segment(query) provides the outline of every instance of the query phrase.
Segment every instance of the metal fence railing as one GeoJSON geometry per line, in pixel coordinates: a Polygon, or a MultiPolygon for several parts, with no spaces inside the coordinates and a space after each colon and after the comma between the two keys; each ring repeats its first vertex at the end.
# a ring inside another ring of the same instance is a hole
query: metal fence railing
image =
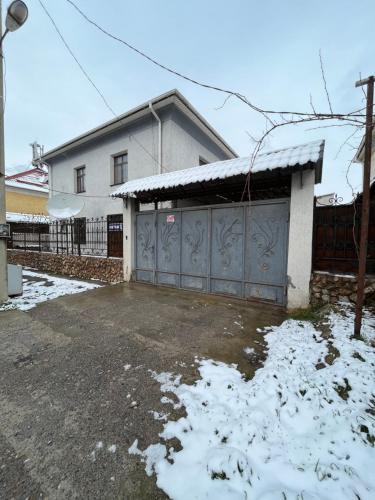
{"type": "Polygon", "coordinates": [[[97,218],[78,218],[56,221],[48,223],[20,222],[11,222],[10,227],[10,237],[8,241],[8,248],[71,255],[82,255],[106,257],[122,257],[123,239],[123,232],[122,215],[97,218]]]}

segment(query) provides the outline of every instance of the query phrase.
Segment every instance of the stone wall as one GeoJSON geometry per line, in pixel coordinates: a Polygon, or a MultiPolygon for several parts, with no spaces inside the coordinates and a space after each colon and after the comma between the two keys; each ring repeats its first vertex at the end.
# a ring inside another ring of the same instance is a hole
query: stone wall
{"type": "MultiPolygon", "coordinates": [[[[312,273],[310,285],[311,305],[317,305],[331,303],[342,301],[355,303],[356,299],[357,283],[357,279],[355,275],[339,274],[333,274],[326,272],[316,271],[312,273]]],[[[366,278],[365,293],[365,299],[370,300],[374,300],[375,288],[375,276],[366,278]]]]}
{"type": "Polygon", "coordinates": [[[52,273],[77,277],[83,279],[94,279],[114,283],[123,281],[123,260],[121,259],[69,255],[55,254],[44,252],[39,252],[16,250],[8,250],[8,262],[12,264],[17,264],[34,268],[43,271],[52,273]]]}

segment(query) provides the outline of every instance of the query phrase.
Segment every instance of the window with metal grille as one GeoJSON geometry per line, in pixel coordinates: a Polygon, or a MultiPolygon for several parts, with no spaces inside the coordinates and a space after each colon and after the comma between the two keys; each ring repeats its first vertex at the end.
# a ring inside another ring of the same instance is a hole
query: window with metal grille
{"type": "Polygon", "coordinates": [[[86,218],[82,217],[83,218],[75,218],[74,221],[74,244],[86,244],[86,218]]]}
{"type": "Polygon", "coordinates": [[[76,169],[76,192],[79,193],[85,192],[85,168],[84,166],[76,169]]]}
{"type": "Polygon", "coordinates": [[[117,155],[113,157],[114,179],[113,183],[116,184],[121,184],[127,181],[128,173],[128,154],[126,153],[122,153],[124,154],[117,155]]]}

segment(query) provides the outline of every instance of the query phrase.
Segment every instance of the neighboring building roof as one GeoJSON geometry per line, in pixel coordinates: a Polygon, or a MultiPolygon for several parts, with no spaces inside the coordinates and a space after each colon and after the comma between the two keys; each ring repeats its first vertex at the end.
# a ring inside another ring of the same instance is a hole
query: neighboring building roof
{"type": "MultiPolygon", "coordinates": [[[[220,179],[224,179],[240,175],[246,175],[249,170],[251,162],[251,157],[244,157],[212,163],[183,170],[175,171],[128,181],[117,188],[112,194],[112,196],[119,197],[135,197],[137,193],[170,188],[220,179]]],[[[297,169],[305,167],[310,168],[316,167],[319,171],[316,177],[318,183],[320,182],[324,147],[324,140],[319,140],[305,144],[260,154],[257,157],[252,167],[252,174],[268,170],[282,169],[287,167],[291,167],[297,169]]]]}
{"type": "MultiPolygon", "coordinates": [[[[375,176],[371,178],[370,179],[370,196],[372,196],[372,198],[375,194],[375,176]]],[[[359,201],[362,197],[363,193],[363,186],[361,186],[359,190],[355,199],[359,201]]]]}
{"type": "Polygon", "coordinates": [[[34,168],[30,169],[11,175],[5,177],[6,186],[15,187],[23,189],[26,189],[48,193],[48,173],[39,167],[34,168]]]}
{"type": "MultiPolygon", "coordinates": [[[[364,153],[365,139],[365,135],[363,135],[359,146],[355,156],[354,159],[355,163],[356,162],[362,163],[364,160],[364,153]]],[[[372,138],[372,152],[374,151],[375,147],[375,129],[373,129],[372,138]]]]}
{"type": "Polygon", "coordinates": [[[226,150],[228,156],[237,157],[236,153],[220,135],[190,103],[178,90],[174,89],[157,97],[152,99],[109,121],[80,135],[45,153],[42,157],[44,161],[49,161],[63,153],[86,143],[92,140],[97,139],[118,129],[130,124],[136,120],[151,113],[149,105],[150,102],[156,111],[170,104],[174,104],[183,112],[217,144],[220,148],[226,150]]]}
{"type": "Polygon", "coordinates": [[[321,195],[315,197],[316,203],[318,205],[322,205],[329,204],[330,202],[330,200],[334,200],[335,196],[335,194],[333,191],[332,193],[328,193],[321,195]]]}
{"type": "Polygon", "coordinates": [[[6,212],[6,221],[9,222],[18,222],[41,223],[48,223],[52,221],[51,217],[43,215],[32,214],[28,214],[12,212],[6,212]]]}
{"type": "Polygon", "coordinates": [[[44,187],[36,185],[29,183],[25,183],[20,181],[14,180],[5,180],[6,187],[7,186],[22,189],[40,192],[43,193],[48,193],[48,187],[44,187]]]}
{"type": "Polygon", "coordinates": [[[359,146],[354,159],[356,163],[357,162],[362,162],[363,160],[364,152],[365,136],[362,137],[362,138],[359,146]]]}

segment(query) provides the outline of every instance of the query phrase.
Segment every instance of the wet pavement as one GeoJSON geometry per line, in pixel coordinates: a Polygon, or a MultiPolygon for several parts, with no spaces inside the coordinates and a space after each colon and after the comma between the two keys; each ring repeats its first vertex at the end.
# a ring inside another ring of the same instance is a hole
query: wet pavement
{"type": "Polygon", "coordinates": [[[237,364],[246,377],[251,377],[266,355],[263,336],[255,329],[281,323],[285,313],[280,309],[230,299],[137,284],[117,284],[46,302],[27,312],[13,311],[0,312],[0,498],[99,499],[157,499],[166,497],[155,485],[155,479],[147,477],[138,458],[128,454],[127,449],[137,438],[141,449],[157,441],[163,424],[153,419],[150,410],[175,414],[170,405],[162,404],[159,384],[150,376],[150,370],[180,373],[184,382],[193,382],[198,376],[194,359],[205,357],[237,364]],[[243,349],[247,347],[255,349],[249,356],[243,349]]]}

